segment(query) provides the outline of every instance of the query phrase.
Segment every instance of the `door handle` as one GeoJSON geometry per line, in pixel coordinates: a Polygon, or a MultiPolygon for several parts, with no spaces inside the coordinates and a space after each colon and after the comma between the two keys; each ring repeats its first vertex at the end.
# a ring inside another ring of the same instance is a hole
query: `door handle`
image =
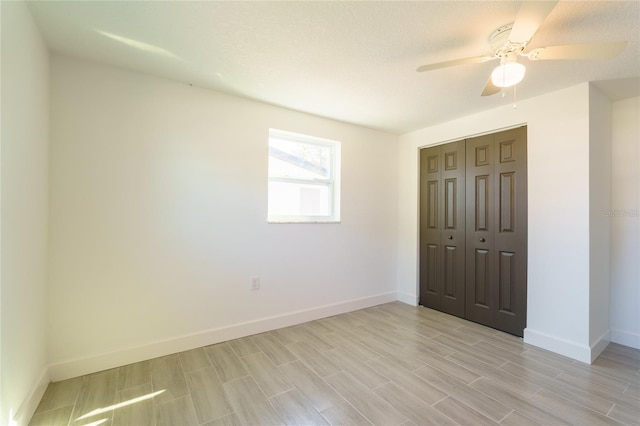
{"type": "Polygon", "coordinates": [[[450,240],[454,239],[453,238],[450,234],[447,238],[450,240]]]}
{"type": "Polygon", "coordinates": [[[485,238],[480,238],[480,242],[485,242],[486,241],[485,238]]]}

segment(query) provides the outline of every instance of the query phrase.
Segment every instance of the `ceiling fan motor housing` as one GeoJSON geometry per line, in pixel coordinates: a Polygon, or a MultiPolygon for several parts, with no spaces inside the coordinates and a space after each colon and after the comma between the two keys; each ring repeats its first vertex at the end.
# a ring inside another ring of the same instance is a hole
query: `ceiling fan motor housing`
{"type": "Polygon", "coordinates": [[[514,42],[509,40],[510,35],[513,28],[513,23],[498,27],[490,36],[489,40],[491,48],[495,52],[495,56],[500,58],[503,60],[515,60],[517,56],[525,49],[527,42],[514,42]]]}

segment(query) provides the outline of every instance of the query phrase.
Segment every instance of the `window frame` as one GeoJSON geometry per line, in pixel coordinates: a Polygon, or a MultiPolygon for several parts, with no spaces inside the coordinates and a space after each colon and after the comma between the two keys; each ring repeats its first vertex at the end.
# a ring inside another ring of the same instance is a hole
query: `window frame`
{"type": "Polygon", "coordinates": [[[320,146],[329,149],[330,154],[329,167],[329,177],[324,179],[318,178],[308,179],[296,177],[272,177],[269,164],[267,174],[268,179],[267,194],[267,223],[340,223],[340,194],[341,142],[333,140],[286,131],[270,128],[268,142],[268,161],[271,156],[270,151],[272,138],[276,138],[302,144],[320,146]],[[281,215],[269,213],[270,187],[271,182],[293,183],[314,186],[326,187],[329,193],[328,197],[329,215],[281,215]]]}

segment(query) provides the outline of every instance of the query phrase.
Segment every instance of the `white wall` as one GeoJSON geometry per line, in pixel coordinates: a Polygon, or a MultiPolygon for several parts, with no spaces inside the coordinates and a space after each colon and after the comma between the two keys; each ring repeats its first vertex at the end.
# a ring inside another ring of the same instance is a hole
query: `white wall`
{"type": "Polygon", "coordinates": [[[589,150],[590,146],[589,109],[589,84],[585,83],[546,95],[519,102],[516,109],[508,105],[400,136],[398,210],[398,282],[400,299],[415,303],[418,292],[418,267],[417,262],[418,238],[418,147],[454,140],[524,124],[528,126],[528,309],[525,341],[589,363],[591,356],[589,321],[590,270],[589,265],[589,150]]]}
{"type": "Polygon", "coordinates": [[[63,378],[317,317],[396,299],[396,240],[397,136],[295,112],[162,79],[54,55],[52,62],[51,214],[49,320],[49,345],[53,379],[63,378]],[[342,141],[342,222],[338,224],[267,224],[267,143],[269,127],[342,141]],[[248,288],[251,276],[261,276],[261,290],[253,293],[248,288]]]}
{"type": "Polygon", "coordinates": [[[2,257],[1,280],[1,403],[0,424],[9,424],[11,415],[15,415],[19,424],[27,423],[48,382],[46,370],[45,305],[47,257],[47,192],[49,119],[48,108],[49,84],[49,63],[48,52],[24,2],[1,2],[1,53],[2,57],[1,82],[2,87],[1,160],[1,249],[2,257]]]}
{"type": "Polygon", "coordinates": [[[611,300],[610,315],[611,341],[640,349],[640,266],[638,261],[640,257],[640,138],[640,98],[636,97],[612,103],[613,130],[612,137],[612,192],[610,209],[611,217],[611,300]]]}
{"type": "Polygon", "coordinates": [[[589,214],[590,227],[589,232],[590,267],[589,276],[589,344],[591,348],[591,362],[606,348],[610,340],[609,316],[610,296],[610,229],[611,221],[606,212],[611,206],[611,158],[612,120],[611,103],[599,89],[590,84],[589,91],[589,200],[590,207],[589,214]]]}

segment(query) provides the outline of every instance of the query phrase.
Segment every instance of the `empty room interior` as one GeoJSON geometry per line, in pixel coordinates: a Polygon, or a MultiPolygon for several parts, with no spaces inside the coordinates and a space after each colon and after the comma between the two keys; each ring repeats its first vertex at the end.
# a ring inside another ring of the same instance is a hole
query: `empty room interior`
{"type": "Polygon", "coordinates": [[[0,425],[256,425],[289,424],[463,425],[640,424],[640,1],[215,2],[29,1],[1,1],[1,146],[0,425]]]}

